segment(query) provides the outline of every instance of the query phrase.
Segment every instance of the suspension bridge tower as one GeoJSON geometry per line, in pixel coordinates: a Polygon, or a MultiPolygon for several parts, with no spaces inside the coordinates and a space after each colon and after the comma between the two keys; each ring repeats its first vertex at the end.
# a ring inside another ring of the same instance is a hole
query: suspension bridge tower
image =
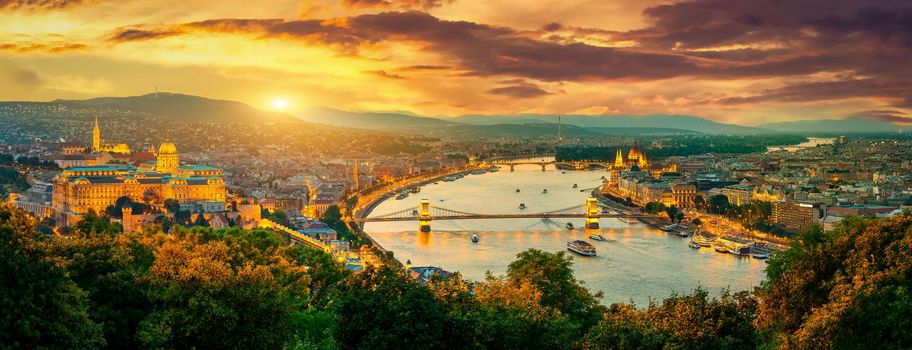
{"type": "Polygon", "coordinates": [[[598,203],[597,199],[593,197],[589,197],[586,202],[586,227],[590,229],[599,229],[599,219],[601,212],[598,203]]]}
{"type": "Polygon", "coordinates": [[[430,232],[431,230],[430,221],[431,223],[430,204],[429,199],[423,199],[420,201],[418,218],[419,222],[419,230],[422,232],[430,232]]]}

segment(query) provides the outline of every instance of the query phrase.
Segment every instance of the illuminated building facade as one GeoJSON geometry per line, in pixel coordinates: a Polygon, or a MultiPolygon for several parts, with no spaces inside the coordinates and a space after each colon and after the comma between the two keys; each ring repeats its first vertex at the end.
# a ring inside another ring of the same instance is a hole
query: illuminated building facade
{"type": "Polygon", "coordinates": [[[93,128],[92,137],[92,152],[100,153],[103,152],[123,154],[129,154],[131,153],[130,149],[128,145],[124,143],[102,143],[101,132],[97,116],[96,116],[93,128]]]}
{"type": "Polygon", "coordinates": [[[175,199],[182,203],[205,201],[225,201],[226,189],[222,173],[219,169],[201,165],[181,165],[176,147],[170,142],[166,141],[160,146],[156,156],[156,160],[143,163],[138,166],[114,164],[70,168],[62,171],[55,179],[53,186],[53,206],[58,224],[66,226],[73,224],[91,209],[99,213],[122,197],[129,197],[132,201],[161,206],[166,199],[175,199]]]}

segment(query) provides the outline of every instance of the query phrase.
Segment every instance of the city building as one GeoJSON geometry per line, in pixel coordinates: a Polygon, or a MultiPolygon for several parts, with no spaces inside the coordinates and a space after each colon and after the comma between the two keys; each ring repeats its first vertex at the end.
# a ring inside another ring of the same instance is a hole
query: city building
{"type": "Polygon", "coordinates": [[[776,201],[772,203],[772,211],[770,221],[774,224],[786,231],[794,233],[802,231],[808,228],[812,224],[826,216],[826,205],[822,203],[818,203],[797,201],[776,201]]]}
{"type": "Polygon", "coordinates": [[[65,169],[55,178],[53,186],[53,207],[58,225],[68,226],[74,223],[90,210],[100,212],[117,201],[121,197],[127,197],[134,201],[160,206],[168,199],[174,199],[182,203],[206,201],[225,202],[226,190],[221,171],[212,167],[201,165],[181,165],[179,155],[174,144],[166,140],[159,148],[154,162],[146,162],[138,165],[109,164],[65,169]]]}

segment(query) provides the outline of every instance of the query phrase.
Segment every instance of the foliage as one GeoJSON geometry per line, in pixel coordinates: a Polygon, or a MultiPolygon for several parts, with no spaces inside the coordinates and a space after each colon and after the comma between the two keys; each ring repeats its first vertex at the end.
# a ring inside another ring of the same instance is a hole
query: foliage
{"type": "Polygon", "coordinates": [[[816,225],[793,239],[791,248],[769,260],[768,279],[758,291],[758,297],[763,300],[755,323],[768,347],[853,349],[860,348],[903,349],[912,348],[912,335],[907,330],[912,327],[912,290],[909,285],[912,271],[912,217],[905,215],[891,219],[879,220],[856,218],[847,218],[828,233],[816,225]]]}

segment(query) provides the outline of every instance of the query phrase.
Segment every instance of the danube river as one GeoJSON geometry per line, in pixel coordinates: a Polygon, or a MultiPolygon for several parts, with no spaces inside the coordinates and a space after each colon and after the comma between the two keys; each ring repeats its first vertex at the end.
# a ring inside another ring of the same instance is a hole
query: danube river
{"type": "MultiPolygon", "coordinates": [[[[449,271],[460,271],[467,279],[482,280],[487,271],[497,274],[504,274],[508,265],[519,252],[532,248],[553,252],[566,250],[566,241],[573,239],[587,239],[591,233],[601,233],[608,241],[591,241],[598,250],[598,257],[584,257],[573,254],[576,276],[591,290],[604,292],[604,303],[633,301],[642,307],[651,298],[661,299],[675,292],[687,293],[699,285],[715,294],[727,287],[734,291],[751,289],[763,280],[766,262],[717,253],[709,248],[694,250],[688,247],[688,239],[665,233],[641,223],[631,225],[615,219],[601,219],[601,230],[565,229],[566,222],[571,222],[577,227],[583,227],[583,219],[557,219],[553,222],[544,222],[540,219],[493,219],[489,220],[469,220],[431,221],[432,233],[418,233],[418,222],[375,222],[366,224],[365,231],[403,262],[410,259],[414,266],[438,266],[449,271]],[[472,244],[471,234],[478,234],[481,242],[472,244]]],[[[600,184],[604,171],[559,171],[550,166],[544,173],[539,165],[519,166],[512,173],[507,166],[499,172],[467,176],[454,182],[441,182],[424,186],[420,192],[402,200],[388,199],[373,210],[373,216],[417,206],[420,199],[429,199],[432,206],[476,213],[544,212],[583,204],[592,189],[600,184]],[[525,211],[518,208],[521,202],[526,205],[525,211]]]]}

